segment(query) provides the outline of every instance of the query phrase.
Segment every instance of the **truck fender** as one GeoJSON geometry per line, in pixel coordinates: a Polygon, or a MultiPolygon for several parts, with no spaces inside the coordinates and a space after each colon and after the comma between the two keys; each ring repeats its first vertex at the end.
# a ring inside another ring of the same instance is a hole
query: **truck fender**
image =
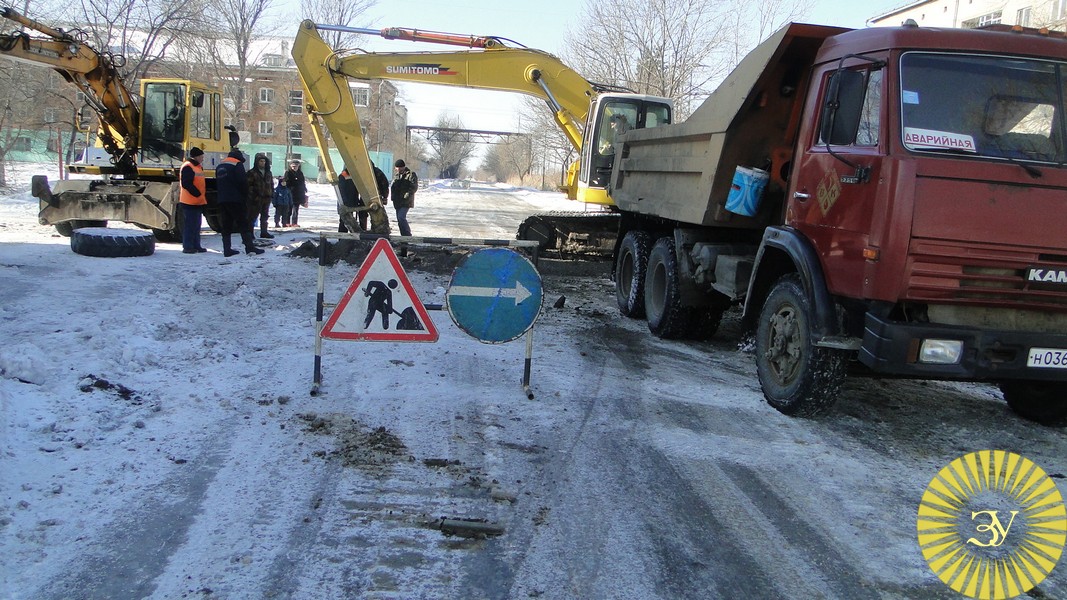
{"type": "Polygon", "coordinates": [[[822,268],[815,250],[803,235],[795,229],[787,227],[768,227],[765,231],[757,253],[744,304],[743,318],[748,321],[756,318],[771,287],[777,279],[788,273],[796,272],[800,275],[807,295],[815,311],[814,335],[816,339],[831,335],[837,335],[840,329],[834,302],[828,290],[822,268]]]}

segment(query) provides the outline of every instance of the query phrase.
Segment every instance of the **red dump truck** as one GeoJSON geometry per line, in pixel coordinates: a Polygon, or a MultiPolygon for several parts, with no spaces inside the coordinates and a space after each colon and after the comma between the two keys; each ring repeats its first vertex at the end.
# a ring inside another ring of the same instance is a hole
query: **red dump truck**
{"type": "Polygon", "coordinates": [[[688,120],[617,135],[609,190],[622,215],[614,266],[618,303],[624,315],[647,319],[652,334],[666,338],[711,336],[729,306],[739,303],[754,330],[758,376],[767,401],[782,413],[811,417],[831,407],[846,375],[985,381],[998,384],[1010,408],[1023,417],[1057,427],[1067,423],[1067,41],[1062,33],[1005,27],[977,30],[934,29],[911,26],[855,30],[791,23],[755,49],[688,120]]]}

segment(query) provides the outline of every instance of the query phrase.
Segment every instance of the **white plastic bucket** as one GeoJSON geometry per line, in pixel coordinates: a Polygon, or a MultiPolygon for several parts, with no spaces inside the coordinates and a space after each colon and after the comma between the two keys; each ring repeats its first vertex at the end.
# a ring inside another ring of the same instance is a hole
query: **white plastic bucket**
{"type": "Polygon", "coordinates": [[[761,198],[769,179],[769,173],[760,169],[737,166],[725,206],[726,210],[741,215],[751,217],[755,216],[758,210],[761,198]]]}

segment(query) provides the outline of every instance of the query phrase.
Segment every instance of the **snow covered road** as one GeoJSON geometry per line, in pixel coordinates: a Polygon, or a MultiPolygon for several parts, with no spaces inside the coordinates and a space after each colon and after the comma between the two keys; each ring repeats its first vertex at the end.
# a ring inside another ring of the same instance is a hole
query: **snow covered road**
{"type": "MultiPolygon", "coordinates": [[[[995,448],[1017,452],[1042,465],[1062,490],[1067,466],[1067,431],[1039,427],[1013,416],[992,386],[904,381],[850,381],[833,414],[818,420],[790,419],[765,405],[736,313],[713,342],[669,342],[649,336],[644,323],[619,316],[606,266],[543,262],[546,306],[534,329],[533,401],[521,392],[524,344],[484,345],[465,335],[441,312],[430,313],[442,337],[437,344],[325,342],[323,395],[311,397],[316,260],[289,255],[314,233],[283,231],[264,256],[183,255],[177,245],[160,245],[150,258],[102,259],[74,255],[65,239],[36,224],[36,202],[20,189],[0,203],[0,598],[559,598],[957,598],[929,571],[916,542],[916,510],[924,489],[940,468],[964,453],[995,448]],[[465,537],[442,532],[442,519],[503,530],[501,535],[465,537]]],[[[550,196],[519,190],[437,190],[421,192],[410,218],[416,235],[509,238],[527,211],[568,208],[550,196]]],[[[406,260],[413,286],[425,303],[442,302],[449,277],[406,260]]],[[[332,231],[336,222],[329,190],[317,188],[301,225],[332,231]]],[[[356,265],[339,262],[327,268],[327,296],[337,301],[355,274],[356,265]]],[[[1061,563],[1039,587],[1043,598],[1067,598],[1067,568],[1061,563]]],[[[204,232],[207,247],[218,250],[218,236],[204,232]]]]}

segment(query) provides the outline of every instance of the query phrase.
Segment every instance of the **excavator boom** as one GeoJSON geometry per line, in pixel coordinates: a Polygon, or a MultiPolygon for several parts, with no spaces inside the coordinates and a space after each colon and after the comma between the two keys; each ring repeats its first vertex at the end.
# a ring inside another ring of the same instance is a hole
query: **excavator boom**
{"type": "Polygon", "coordinates": [[[44,36],[31,36],[22,30],[0,35],[0,55],[15,61],[52,68],[86,95],[86,102],[100,115],[100,141],[120,171],[135,172],[135,157],[140,147],[140,115],[138,106],[123,82],[116,67],[109,58],[98,53],[85,43],[82,35],[50,27],[19,13],[7,6],[0,10],[0,16],[23,27],[36,31],[44,36]]]}

